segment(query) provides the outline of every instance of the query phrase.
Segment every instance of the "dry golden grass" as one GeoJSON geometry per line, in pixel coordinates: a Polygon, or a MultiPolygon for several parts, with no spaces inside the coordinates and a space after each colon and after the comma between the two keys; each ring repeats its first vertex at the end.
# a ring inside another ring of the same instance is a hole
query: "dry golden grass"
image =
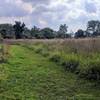
{"type": "Polygon", "coordinates": [[[27,42],[27,40],[24,42],[29,43],[35,44],[44,43],[46,45],[50,45],[50,49],[54,49],[55,48],[59,50],[63,50],[68,51],[68,50],[76,53],[88,53],[86,54],[91,53],[95,53],[100,52],[100,38],[86,38],[82,39],[56,39],[48,40],[50,39],[41,40],[43,39],[39,40],[36,39],[32,40],[28,40],[27,42]]]}
{"type": "Polygon", "coordinates": [[[65,43],[62,44],[66,44],[64,45],[69,46],[71,48],[76,49],[77,52],[83,52],[88,53],[95,52],[99,52],[100,50],[100,39],[98,38],[89,38],[85,39],[73,39],[68,42],[66,40],[65,43]]]}
{"type": "Polygon", "coordinates": [[[88,53],[86,54],[90,53],[94,52],[92,53],[100,52],[100,38],[86,38],[76,39],[72,38],[74,39],[27,39],[13,40],[15,39],[9,40],[4,40],[4,45],[3,47],[4,51],[3,49],[4,54],[9,54],[8,51],[9,53],[10,45],[13,44],[18,44],[22,43],[29,44],[37,44],[42,43],[46,45],[50,45],[50,49],[52,49],[56,48],[56,50],[61,50],[68,51],[68,50],[72,52],[79,53],[88,53]]]}

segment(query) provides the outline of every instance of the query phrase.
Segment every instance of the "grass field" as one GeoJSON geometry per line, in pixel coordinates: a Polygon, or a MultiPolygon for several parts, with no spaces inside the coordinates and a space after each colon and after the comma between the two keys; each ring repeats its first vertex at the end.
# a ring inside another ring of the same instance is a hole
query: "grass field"
{"type": "Polygon", "coordinates": [[[42,43],[40,42],[36,43],[31,44],[26,43],[26,44],[15,45],[11,45],[9,50],[9,57],[8,57],[6,62],[1,62],[0,65],[0,100],[100,100],[100,86],[98,81],[90,80],[78,77],[79,75],[74,72],[68,71],[70,70],[65,70],[65,65],[64,67],[63,63],[74,60],[74,62],[79,62],[79,68],[77,68],[81,70],[85,70],[89,67],[88,66],[96,63],[99,67],[100,61],[100,56],[99,52],[93,53],[87,53],[81,52],[81,53],[72,48],[68,49],[65,45],[60,45],[56,43],[42,43]]]}

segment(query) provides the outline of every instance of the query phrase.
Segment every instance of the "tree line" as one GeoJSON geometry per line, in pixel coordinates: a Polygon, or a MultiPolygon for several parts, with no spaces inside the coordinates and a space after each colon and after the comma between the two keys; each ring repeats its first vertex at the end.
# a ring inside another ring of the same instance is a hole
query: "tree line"
{"type": "Polygon", "coordinates": [[[54,30],[48,27],[41,29],[35,26],[34,27],[30,29],[27,27],[26,27],[25,23],[21,23],[20,21],[15,21],[15,24],[14,25],[10,24],[0,24],[0,36],[5,39],[5,38],[14,39],[35,39],[33,38],[40,39],[46,39],[61,38],[73,38],[71,37],[78,38],[92,37],[96,37],[100,35],[100,21],[96,20],[91,20],[89,21],[88,21],[86,30],[78,29],[77,32],[73,33],[75,32],[68,33],[68,26],[65,24],[63,24],[59,26],[59,30],[57,31],[54,30]]]}

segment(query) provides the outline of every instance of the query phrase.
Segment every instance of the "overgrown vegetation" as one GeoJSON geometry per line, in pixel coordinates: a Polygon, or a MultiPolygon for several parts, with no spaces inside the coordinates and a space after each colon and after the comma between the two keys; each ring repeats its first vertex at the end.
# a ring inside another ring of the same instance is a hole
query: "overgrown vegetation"
{"type": "MultiPolygon", "coordinates": [[[[66,71],[73,72],[71,73],[77,74],[77,77],[83,78],[89,80],[94,80],[99,81],[100,79],[100,57],[99,50],[96,49],[96,48],[100,49],[98,47],[94,48],[91,45],[90,48],[86,47],[86,48],[83,49],[80,47],[77,48],[76,46],[78,46],[78,42],[77,41],[77,45],[71,45],[71,43],[68,45],[64,41],[60,42],[62,41],[55,42],[57,41],[51,42],[48,41],[47,43],[43,42],[41,43],[39,42],[35,44],[34,49],[35,52],[41,55],[43,55],[43,53],[44,53],[48,54],[45,56],[48,57],[49,60],[57,64],[58,65],[62,66],[62,68],[66,71]],[[84,49],[88,50],[86,51],[84,51],[84,49]],[[66,46],[66,44],[67,45],[67,49],[66,46]]],[[[85,45],[85,41],[84,42],[83,40],[82,45],[85,45]]],[[[74,39],[72,42],[74,43],[74,39]]],[[[90,44],[92,42],[91,40],[90,44]]],[[[79,42],[81,43],[80,40],[79,42]]],[[[69,41],[66,41],[67,42],[69,41]]]]}
{"type": "Polygon", "coordinates": [[[80,73],[80,77],[84,78],[89,80],[100,81],[100,61],[91,61],[91,63],[90,61],[88,65],[87,63],[87,68],[86,68],[80,73]]]}
{"type": "Polygon", "coordinates": [[[96,40],[94,44],[94,40],[84,40],[53,40],[44,40],[46,41],[40,40],[36,40],[36,41],[29,43],[31,42],[24,43],[20,43],[17,45],[11,45],[9,51],[10,56],[7,58],[7,62],[0,64],[0,100],[17,100],[15,99],[22,100],[27,100],[25,99],[34,100],[74,100],[72,99],[81,100],[99,100],[100,98],[100,84],[99,86],[100,78],[100,61],[99,46],[97,46],[97,42],[100,40],[96,40]],[[90,47],[86,47],[87,43],[89,44],[90,42],[90,47]],[[79,45],[81,45],[86,48],[79,47],[79,45]],[[95,47],[91,45],[96,44],[95,47]]]}

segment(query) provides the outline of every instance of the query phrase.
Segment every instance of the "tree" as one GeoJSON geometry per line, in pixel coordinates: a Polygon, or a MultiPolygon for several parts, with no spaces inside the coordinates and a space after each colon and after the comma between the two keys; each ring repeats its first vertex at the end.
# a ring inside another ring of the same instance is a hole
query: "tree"
{"type": "Polygon", "coordinates": [[[68,37],[67,31],[68,25],[67,27],[65,23],[64,25],[60,25],[59,30],[57,36],[59,38],[66,38],[67,35],[68,37]]]}
{"type": "Polygon", "coordinates": [[[26,38],[31,39],[32,38],[31,34],[31,30],[26,27],[25,26],[22,36],[22,38],[26,38]]]}
{"type": "Polygon", "coordinates": [[[43,34],[43,37],[49,39],[51,39],[55,37],[54,31],[51,29],[49,28],[45,28],[41,30],[40,33],[43,34]]]}
{"type": "Polygon", "coordinates": [[[6,35],[7,31],[6,33],[7,30],[6,29],[2,29],[1,32],[1,34],[2,38],[6,38],[7,34],[6,35]]]}
{"type": "Polygon", "coordinates": [[[16,39],[21,39],[23,34],[23,32],[25,28],[25,24],[23,22],[21,25],[21,22],[15,21],[15,25],[13,27],[15,31],[15,35],[16,39]]]}
{"type": "Polygon", "coordinates": [[[3,38],[1,32],[0,35],[0,43],[1,43],[3,38]]]}
{"type": "Polygon", "coordinates": [[[75,38],[80,38],[85,37],[84,31],[81,29],[79,29],[75,34],[75,38]]]}
{"type": "Polygon", "coordinates": [[[87,36],[96,36],[100,35],[100,21],[96,20],[90,20],[92,21],[88,21],[87,28],[86,33],[87,31],[87,36]]]}
{"type": "Polygon", "coordinates": [[[39,35],[40,29],[35,26],[31,29],[31,37],[34,38],[39,38],[41,36],[39,35]]]}
{"type": "Polygon", "coordinates": [[[13,25],[11,24],[0,24],[0,33],[1,33],[3,38],[14,38],[15,34],[13,27],[13,25]]]}

